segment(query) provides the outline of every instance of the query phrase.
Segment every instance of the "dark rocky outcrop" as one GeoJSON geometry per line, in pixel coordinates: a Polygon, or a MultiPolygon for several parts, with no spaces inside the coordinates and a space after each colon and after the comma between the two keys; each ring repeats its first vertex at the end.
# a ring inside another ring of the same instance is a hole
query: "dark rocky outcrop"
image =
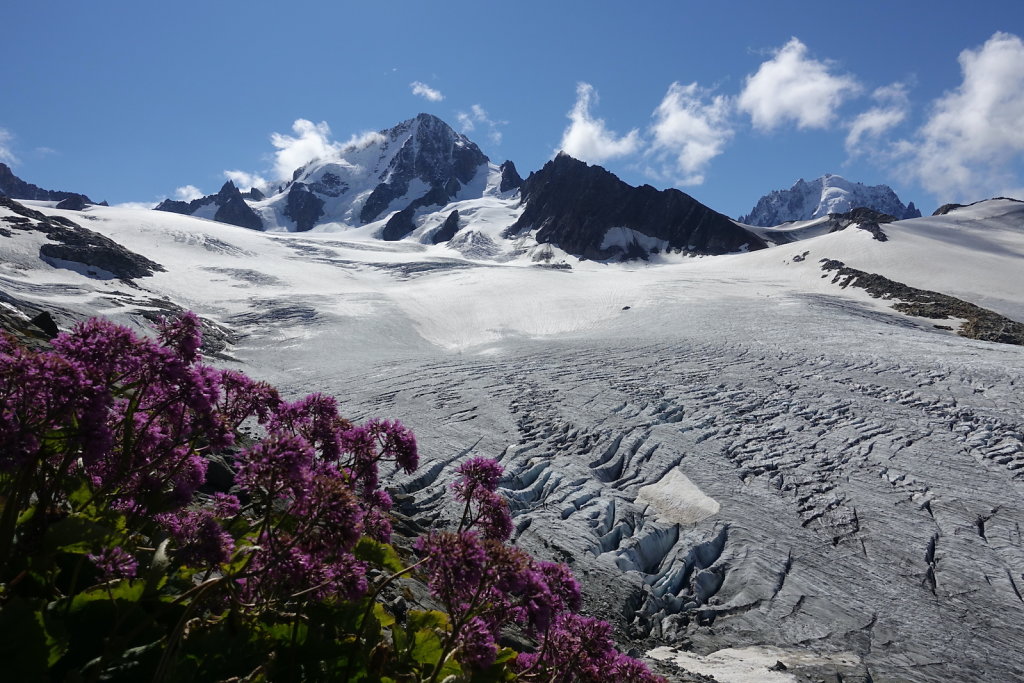
{"type": "Polygon", "coordinates": [[[83,211],[88,204],[83,196],[73,196],[62,200],[56,204],[55,208],[63,210],[83,211]]]}
{"type": "MultiPolygon", "coordinates": [[[[246,203],[243,195],[230,179],[228,180],[217,193],[187,202],[167,199],[156,206],[154,210],[178,213],[185,215],[193,215],[201,208],[212,204],[218,207],[213,219],[220,222],[256,230],[263,230],[264,226],[261,218],[246,203]]],[[[248,194],[260,191],[252,190],[248,194]]]]}
{"type": "Polygon", "coordinates": [[[945,215],[957,209],[964,207],[966,205],[955,203],[948,203],[939,207],[933,212],[932,216],[938,216],[945,215]]]}
{"type": "Polygon", "coordinates": [[[18,178],[6,164],[0,163],[0,196],[5,196],[14,199],[21,199],[41,201],[61,201],[71,199],[81,202],[82,206],[96,203],[83,194],[61,191],[46,190],[18,178]]]}
{"type": "Polygon", "coordinates": [[[224,185],[218,193],[215,200],[219,207],[214,217],[216,221],[256,230],[262,230],[264,226],[261,219],[246,203],[241,193],[230,179],[224,185]]]}
{"type": "Polygon", "coordinates": [[[961,336],[986,341],[1017,345],[1024,345],[1024,323],[1015,321],[990,310],[948,295],[932,291],[915,288],[874,273],[870,273],[847,267],[841,260],[821,259],[822,270],[835,273],[832,282],[844,288],[851,286],[863,289],[872,297],[894,300],[893,309],[907,315],[942,320],[952,318],[964,320],[957,332],[961,336]]]}
{"type": "Polygon", "coordinates": [[[8,198],[0,197],[0,205],[19,215],[4,219],[4,223],[11,228],[19,230],[30,230],[44,233],[50,242],[42,245],[39,250],[40,258],[54,266],[65,267],[65,261],[82,265],[86,275],[103,279],[114,277],[125,280],[149,276],[156,272],[165,270],[161,265],[125,248],[104,236],[82,227],[70,220],[59,216],[48,216],[24,206],[8,198]]]}
{"type": "Polygon", "coordinates": [[[284,213],[295,222],[296,231],[309,231],[323,214],[324,201],[318,197],[303,183],[293,183],[289,191],[284,213]]]}
{"type": "Polygon", "coordinates": [[[501,179],[499,187],[499,191],[503,193],[522,187],[523,180],[519,174],[513,162],[507,159],[500,167],[501,175],[501,179]]]}
{"type": "Polygon", "coordinates": [[[592,259],[606,259],[616,257],[645,257],[648,251],[635,240],[628,248],[617,246],[606,248],[601,245],[611,228],[627,228],[647,237],[666,242],[668,248],[700,254],[721,254],[747,249],[756,250],[767,246],[763,240],[679,190],[671,189],[660,191],[648,185],[634,188],[600,166],[590,166],[562,153],[525,180],[520,189],[525,208],[521,216],[505,234],[511,236],[535,228],[538,242],[555,244],[569,253],[592,259]]]}
{"type": "Polygon", "coordinates": [[[416,178],[428,184],[432,189],[417,201],[419,206],[446,205],[464,185],[472,180],[481,165],[489,160],[476,145],[435,116],[421,113],[417,117],[383,133],[390,139],[396,139],[412,130],[413,134],[407,139],[390,163],[387,181],[377,185],[360,210],[360,222],[367,223],[377,219],[393,201],[405,195],[412,180],[416,178]]]}
{"type": "Polygon", "coordinates": [[[35,326],[45,334],[50,339],[56,337],[60,332],[59,328],[48,311],[44,310],[31,319],[31,324],[35,326]]]}
{"type": "Polygon", "coordinates": [[[191,202],[187,202],[179,200],[165,199],[155,206],[154,210],[158,211],[171,212],[186,215],[191,215],[194,210],[199,208],[202,204],[197,204],[197,202],[203,202],[205,205],[206,196],[200,200],[194,200],[191,202]]]}
{"type": "Polygon", "coordinates": [[[265,195],[257,188],[254,187],[241,195],[245,198],[254,201],[260,201],[265,199],[265,195]]]}
{"type": "Polygon", "coordinates": [[[455,235],[459,228],[459,214],[458,210],[453,210],[448,216],[442,226],[433,234],[432,239],[433,244],[450,241],[455,235]]]}
{"type": "Polygon", "coordinates": [[[401,239],[408,235],[416,228],[413,219],[415,211],[413,208],[408,208],[401,211],[397,212],[388,220],[380,234],[380,239],[387,241],[396,241],[401,239]]]}

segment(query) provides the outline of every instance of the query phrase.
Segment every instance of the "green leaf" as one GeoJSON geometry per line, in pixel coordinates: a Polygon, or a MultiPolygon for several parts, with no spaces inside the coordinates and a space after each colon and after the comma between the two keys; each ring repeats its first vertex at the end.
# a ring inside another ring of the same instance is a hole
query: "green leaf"
{"type": "Polygon", "coordinates": [[[411,631],[423,629],[438,629],[447,630],[449,622],[448,616],[443,612],[435,610],[426,611],[416,610],[410,610],[407,616],[408,629],[411,631]]]}
{"type": "Polygon", "coordinates": [[[391,545],[379,542],[364,535],[355,546],[354,553],[357,558],[373,565],[396,573],[404,570],[405,568],[397,553],[391,545]]]}
{"type": "Polygon", "coordinates": [[[381,603],[375,603],[373,609],[373,613],[382,627],[388,627],[394,625],[396,620],[395,617],[386,610],[381,603]]]}
{"type": "Polygon", "coordinates": [[[100,548],[112,545],[117,535],[114,529],[106,525],[76,515],[63,519],[51,525],[47,532],[45,540],[45,548],[51,552],[65,552],[77,554],[92,552],[100,548]]]}

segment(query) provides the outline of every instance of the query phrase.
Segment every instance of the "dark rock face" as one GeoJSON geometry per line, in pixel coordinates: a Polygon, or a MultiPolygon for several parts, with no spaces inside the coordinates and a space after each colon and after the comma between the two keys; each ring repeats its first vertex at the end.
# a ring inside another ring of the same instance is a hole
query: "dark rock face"
{"type": "Polygon", "coordinates": [[[253,187],[247,192],[242,194],[243,198],[249,199],[253,201],[260,201],[265,199],[265,195],[257,188],[253,187]]]}
{"type": "Polygon", "coordinates": [[[62,200],[56,205],[56,209],[82,211],[88,204],[83,196],[73,196],[62,200]]]}
{"type": "Polygon", "coordinates": [[[954,203],[949,203],[941,206],[936,209],[932,216],[938,216],[945,215],[957,209],[965,207],[965,205],[954,203]]]}
{"type": "Polygon", "coordinates": [[[680,191],[673,189],[659,191],[648,185],[632,187],[601,167],[588,165],[562,153],[526,179],[520,189],[526,210],[507,232],[508,237],[529,229],[537,229],[538,242],[555,244],[569,253],[593,259],[620,257],[645,257],[648,251],[635,241],[626,248],[617,246],[602,248],[606,233],[613,228],[627,228],[649,237],[667,242],[668,248],[703,254],[721,254],[747,249],[753,250],[767,247],[763,240],[680,191]]]}
{"type": "Polygon", "coordinates": [[[310,185],[311,190],[319,194],[334,197],[339,196],[347,190],[349,186],[343,181],[336,174],[328,172],[323,175],[316,183],[310,185]]]}
{"type": "Polygon", "coordinates": [[[379,184],[373,191],[360,211],[360,221],[366,223],[377,219],[394,200],[406,194],[413,179],[418,178],[430,186],[431,190],[415,202],[420,206],[445,205],[467,183],[471,181],[481,165],[487,163],[488,159],[477,146],[438,118],[428,114],[420,114],[415,118],[383,133],[389,138],[397,138],[413,128],[413,135],[408,138],[390,163],[387,181],[379,184]]]}
{"type": "Polygon", "coordinates": [[[449,215],[440,229],[433,234],[432,239],[433,244],[450,241],[459,229],[459,214],[458,210],[453,210],[449,215]]]}
{"type": "Polygon", "coordinates": [[[188,202],[177,200],[165,199],[154,207],[154,210],[158,211],[171,212],[186,215],[191,215],[193,211],[203,204],[196,205],[196,202],[203,202],[203,200],[195,200],[188,202]]]}
{"type": "Polygon", "coordinates": [[[322,215],[324,202],[309,190],[308,186],[302,183],[294,183],[289,191],[284,214],[296,222],[296,231],[307,231],[311,229],[322,215]]]}
{"type": "Polygon", "coordinates": [[[401,239],[408,235],[416,228],[413,220],[415,209],[411,208],[407,208],[394,214],[388,221],[380,234],[380,238],[386,241],[396,241],[401,239]]]}
{"type": "Polygon", "coordinates": [[[80,201],[82,205],[95,203],[85,195],[71,192],[46,190],[18,178],[6,164],[0,163],[0,196],[5,196],[14,199],[22,199],[42,201],[61,201],[69,199],[80,201]]]}
{"type": "MultiPolygon", "coordinates": [[[[214,217],[216,221],[256,230],[264,230],[262,219],[245,202],[243,195],[230,179],[222,187],[218,193],[187,202],[167,199],[156,206],[154,210],[178,213],[185,215],[192,215],[201,208],[214,203],[218,207],[214,217]]],[[[253,189],[247,195],[260,191],[253,189]]]]}
{"type": "Polygon", "coordinates": [[[246,203],[241,193],[232,182],[228,180],[218,193],[215,200],[219,207],[214,217],[216,221],[256,230],[263,230],[262,220],[246,203]]]}
{"type": "Polygon", "coordinates": [[[149,276],[156,272],[166,270],[162,266],[136,253],[130,251],[106,237],[82,227],[66,218],[46,215],[28,208],[8,198],[0,197],[0,205],[18,214],[17,217],[5,219],[5,223],[12,228],[22,230],[31,230],[44,233],[51,242],[40,246],[40,258],[58,267],[64,267],[62,262],[70,262],[84,265],[87,274],[94,268],[92,276],[103,279],[111,276],[125,280],[149,276]]]}
{"type": "Polygon", "coordinates": [[[60,332],[59,328],[48,311],[43,311],[32,318],[30,322],[46,334],[49,339],[56,337],[60,332]]]}
{"type": "Polygon", "coordinates": [[[922,215],[919,209],[915,205],[912,200],[907,206],[906,210],[901,218],[904,219],[920,218],[922,215]]]}
{"type": "Polygon", "coordinates": [[[500,165],[501,177],[501,181],[499,187],[499,191],[503,193],[511,190],[521,188],[523,181],[512,161],[507,160],[500,165]]]}

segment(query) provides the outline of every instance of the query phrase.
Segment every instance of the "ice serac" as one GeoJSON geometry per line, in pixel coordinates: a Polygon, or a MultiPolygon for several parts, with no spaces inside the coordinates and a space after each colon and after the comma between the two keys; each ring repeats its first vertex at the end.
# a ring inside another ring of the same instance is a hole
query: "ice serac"
{"type": "Polygon", "coordinates": [[[868,186],[858,182],[851,182],[838,175],[827,174],[810,182],[800,179],[789,190],[776,190],[762,197],[749,214],[738,219],[742,223],[756,226],[769,227],[792,221],[810,220],[832,214],[846,213],[856,208],[869,208],[892,216],[898,220],[921,217],[921,213],[912,202],[905,206],[891,188],[885,185],[868,186]]]}
{"type": "Polygon", "coordinates": [[[243,195],[232,181],[228,180],[217,193],[187,202],[167,199],[156,206],[155,210],[171,212],[186,215],[200,215],[220,222],[261,231],[265,226],[260,218],[246,202],[243,195]]]}
{"type": "Polygon", "coordinates": [[[763,240],[679,190],[671,189],[660,191],[648,185],[633,188],[600,166],[591,166],[562,153],[539,170],[529,175],[520,189],[525,211],[507,233],[512,235],[535,229],[537,242],[554,244],[569,253],[593,259],[647,257],[652,243],[658,242],[668,248],[703,254],[718,254],[765,248],[763,240]],[[610,231],[633,236],[628,240],[605,240],[610,231]]]}
{"type": "Polygon", "coordinates": [[[14,199],[37,200],[42,201],[56,201],[73,200],[77,205],[96,204],[84,194],[62,191],[46,190],[25,181],[16,176],[7,164],[0,163],[0,196],[5,196],[14,199]]]}

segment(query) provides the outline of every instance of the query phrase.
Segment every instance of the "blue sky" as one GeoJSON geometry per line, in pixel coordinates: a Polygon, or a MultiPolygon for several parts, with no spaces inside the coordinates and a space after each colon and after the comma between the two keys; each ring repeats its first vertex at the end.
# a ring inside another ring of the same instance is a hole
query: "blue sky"
{"type": "Polygon", "coordinates": [[[928,212],[940,203],[1024,192],[1024,1],[953,2],[949,0],[828,3],[792,1],[650,2],[563,1],[502,3],[476,2],[254,2],[50,2],[8,4],[0,58],[7,67],[0,83],[0,157],[21,177],[46,188],[78,191],[114,203],[155,201],[163,197],[218,190],[229,171],[273,181],[286,164],[334,141],[390,126],[425,110],[464,130],[496,163],[511,158],[523,174],[540,167],[560,148],[611,170],[630,183],[677,187],[732,217],[747,212],[762,193],[831,171],[868,184],[887,183],[928,212]]]}

